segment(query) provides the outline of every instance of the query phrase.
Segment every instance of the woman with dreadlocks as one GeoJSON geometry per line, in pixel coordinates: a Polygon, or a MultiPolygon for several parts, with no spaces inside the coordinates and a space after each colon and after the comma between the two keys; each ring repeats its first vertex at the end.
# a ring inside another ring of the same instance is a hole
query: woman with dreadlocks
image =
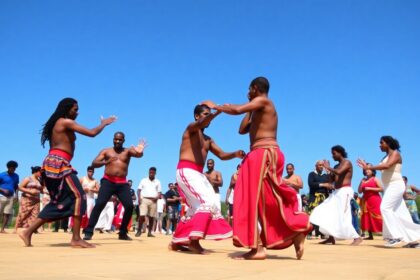
{"type": "Polygon", "coordinates": [[[71,98],[65,98],[59,102],[55,111],[44,125],[41,137],[41,144],[45,147],[45,142],[49,142],[50,148],[49,152],[43,163],[42,170],[42,179],[49,192],[51,200],[40,213],[38,217],[26,230],[22,231],[19,235],[24,242],[26,246],[31,246],[31,238],[33,233],[41,226],[45,223],[73,216],[74,218],[73,233],[70,245],[74,247],[90,248],[94,246],[83,240],[80,235],[80,228],[81,218],[86,210],[86,197],[79,180],[76,175],[78,173],[71,167],[70,162],[73,156],[75,148],[76,132],[86,136],[93,137],[97,135],[108,125],[112,123],[116,120],[115,115],[105,119],[101,118],[100,125],[92,129],[86,128],[78,124],[75,120],[78,114],[78,104],[76,100],[71,98]]]}

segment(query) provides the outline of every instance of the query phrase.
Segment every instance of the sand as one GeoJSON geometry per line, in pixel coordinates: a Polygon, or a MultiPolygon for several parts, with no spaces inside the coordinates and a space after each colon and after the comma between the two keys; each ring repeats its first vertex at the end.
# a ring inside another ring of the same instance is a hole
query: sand
{"type": "Polygon", "coordinates": [[[202,246],[213,251],[208,255],[197,255],[168,251],[167,246],[171,237],[157,234],[155,239],[143,235],[137,239],[132,232],[133,241],[119,241],[116,234],[95,234],[92,241],[97,247],[93,249],[77,249],[69,247],[70,233],[62,233],[44,232],[33,236],[33,247],[25,247],[16,234],[0,234],[0,279],[151,279],[209,279],[213,280],[222,279],[312,279],[420,279],[420,249],[384,248],[382,240],[365,241],[358,247],[349,246],[350,241],[338,241],[336,245],[320,245],[318,240],[307,240],[305,254],[302,260],[296,260],[293,247],[284,250],[268,251],[268,259],[261,261],[235,260],[231,258],[247,250],[232,247],[231,240],[202,242],[202,246]]]}

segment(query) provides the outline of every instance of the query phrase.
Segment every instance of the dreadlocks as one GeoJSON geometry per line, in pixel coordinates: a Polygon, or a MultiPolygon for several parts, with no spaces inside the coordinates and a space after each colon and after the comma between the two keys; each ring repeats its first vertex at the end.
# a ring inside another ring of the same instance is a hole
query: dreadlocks
{"type": "Polygon", "coordinates": [[[52,133],[53,128],[56,122],[59,118],[65,117],[73,106],[74,104],[78,104],[76,100],[72,98],[63,98],[59,103],[55,111],[50,117],[46,123],[44,124],[41,135],[41,143],[44,148],[46,140],[50,141],[52,133]]]}

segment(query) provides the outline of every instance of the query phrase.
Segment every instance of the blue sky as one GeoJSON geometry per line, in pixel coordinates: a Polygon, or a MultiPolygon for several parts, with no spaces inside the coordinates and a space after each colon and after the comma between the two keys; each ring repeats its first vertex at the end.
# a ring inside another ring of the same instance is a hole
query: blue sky
{"type": "MultiPolygon", "coordinates": [[[[346,148],[353,163],[359,156],[376,164],[383,156],[378,147],[380,135],[393,135],[401,142],[404,173],[412,184],[420,185],[419,163],[420,159],[419,139],[420,43],[420,1],[127,1],[15,1],[1,0],[0,5],[0,79],[1,109],[0,166],[12,158],[20,163],[17,172],[23,177],[30,174],[30,166],[40,165],[48,150],[41,147],[39,131],[62,98],[73,97],[79,101],[80,113],[77,121],[88,127],[97,126],[100,116],[117,115],[120,119],[95,138],[78,136],[73,166],[82,174],[101,149],[112,146],[112,134],[119,130],[126,132],[126,145],[135,144],[139,138],[146,138],[149,144],[143,158],[131,160],[129,175],[136,187],[151,165],[158,168],[157,176],[165,187],[174,180],[181,136],[187,124],[193,120],[193,107],[201,101],[211,99],[218,103],[245,103],[249,81],[258,76],[266,76],[271,82],[270,96],[276,104],[279,116],[278,140],[288,162],[293,162],[305,182],[317,159],[331,159],[330,148],[339,143],[346,148]]],[[[248,137],[237,134],[241,117],[219,115],[206,131],[226,151],[241,149],[248,150],[248,137]]],[[[225,181],[223,195],[239,160],[223,161],[216,159],[216,168],[222,172],[225,181]]],[[[360,169],[355,167],[353,185],[355,189],[362,177],[360,169]]],[[[96,177],[100,179],[104,170],[97,170],[96,177]]]]}

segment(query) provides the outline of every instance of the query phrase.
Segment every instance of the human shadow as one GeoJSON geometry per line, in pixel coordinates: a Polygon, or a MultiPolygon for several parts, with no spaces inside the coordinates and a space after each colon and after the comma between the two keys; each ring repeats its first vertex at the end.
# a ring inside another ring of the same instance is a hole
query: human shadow
{"type": "MultiPolygon", "coordinates": [[[[272,255],[268,254],[266,255],[266,259],[281,260],[295,260],[297,259],[292,257],[286,256],[272,255]]],[[[245,253],[246,252],[232,252],[227,255],[231,258],[233,259],[237,259],[235,258],[239,257],[245,253]]],[[[242,260],[240,259],[239,259],[237,260],[242,260]]]]}

